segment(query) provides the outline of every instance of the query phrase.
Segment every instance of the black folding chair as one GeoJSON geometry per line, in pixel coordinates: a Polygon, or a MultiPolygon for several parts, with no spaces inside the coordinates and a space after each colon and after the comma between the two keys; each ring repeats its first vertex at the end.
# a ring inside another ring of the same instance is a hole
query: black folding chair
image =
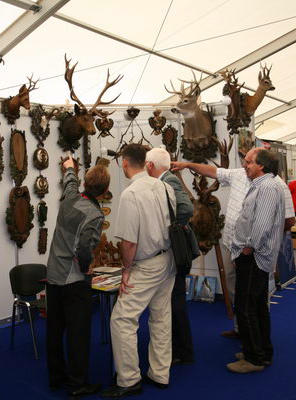
{"type": "Polygon", "coordinates": [[[16,309],[26,308],[30,325],[33,343],[35,358],[38,359],[38,354],[36,340],[33,323],[33,319],[31,309],[46,309],[46,303],[45,298],[36,299],[36,295],[44,289],[46,276],[46,266],[42,264],[22,264],[14,267],[10,270],[10,280],[12,292],[14,296],[11,330],[11,348],[13,348],[14,342],[15,329],[16,309]],[[33,300],[28,300],[25,298],[29,298],[33,296],[33,300]]]}

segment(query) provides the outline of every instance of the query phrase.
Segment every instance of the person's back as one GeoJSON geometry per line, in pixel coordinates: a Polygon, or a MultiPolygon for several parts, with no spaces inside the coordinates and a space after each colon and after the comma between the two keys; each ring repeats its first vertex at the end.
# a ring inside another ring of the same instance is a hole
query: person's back
{"type": "MultiPolygon", "coordinates": [[[[77,248],[79,243],[80,235],[86,226],[90,229],[91,225],[95,229],[100,230],[104,217],[98,204],[97,205],[82,194],[78,193],[73,193],[62,201],[57,218],[56,226],[51,246],[47,265],[48,267],[47,278],[50,283],[62,285],[74,282],[78,280],[83,280],[85,277],[81,271],[81,267],[77,261],[77,248]]],[[[91,242],[91,235],[89,239],[91,242]]]]}
{"type": "Polygon", "coordinates": [[[71,157],[62,164],[65,169],[63,200],[60,205],[57,221],[48,259],[47,279],[47,364],[49,375],[49,384],[52,389],[58,389],[66,386],[70,396],[80,396],[95,393],[100,389],[100,385],[90,385],[87,380],[90,343],[92,304],[91,275],[89,269],[93,255],[92,252],[99,242],[104,218],[97,200],[108,188],[110,179],[109,174],[105,167],[97,165],[91,168],[85,176],[85,190],[82,194],[78,192],[79,182],[75,173],[73,160],[71,157]]]}
{"type": "MultiPolygon", "coordinates": [[[[176,204],[172,188],[168,185],[166,185],[159,180],[149,176],[144,171],[139,178],[134,180],[130,186],[122,193],[121,199],[122,203],[127,197],[131,207],[135,206],[137,210],[137,214],[139,219],[131,223],[131,215],[126,214],[126,223],[132,228],[137,221],[138,226],[137,239],[138,245],[135,260],[143,259],[151,256],[159,251],[159,248],[166,249],[170,247],[170,243],[168,233],[168,227],[170,223],[165,187],[169,194],[172,204],[176,204]]],[[[120,205],[119,210],[120,213],[120,205]]],[[[117,232],[118,235],[118,227],[117,232]]]]}

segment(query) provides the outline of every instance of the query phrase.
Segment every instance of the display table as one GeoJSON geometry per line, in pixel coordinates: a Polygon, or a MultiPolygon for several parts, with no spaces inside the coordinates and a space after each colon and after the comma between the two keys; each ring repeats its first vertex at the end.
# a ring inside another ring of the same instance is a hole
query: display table
{"type": "Polygon", "coordinates": [[[121,279],[121,267],[104,267],[99,267],[94,269],[94,276],[92,282],[92,287],[93,291],[98,297],[100,305],[99,310],[100,314],[101,334],[101,343],[111,343],[110,336],[110,319],[112,311],[118,295],[119,287],[121,279]]]}

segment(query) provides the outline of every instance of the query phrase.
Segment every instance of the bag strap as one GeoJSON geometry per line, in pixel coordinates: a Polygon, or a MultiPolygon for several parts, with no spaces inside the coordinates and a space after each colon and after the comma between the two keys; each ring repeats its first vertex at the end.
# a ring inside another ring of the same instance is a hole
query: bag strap
{"type": "Polygon", "coordinates": [[[164,183],[164,185],[166,193],[167,200],[169,209],[170,217],[171,224],[175,223],[176,219],[174,211],[170,201],[166,186],[164,183]]]}

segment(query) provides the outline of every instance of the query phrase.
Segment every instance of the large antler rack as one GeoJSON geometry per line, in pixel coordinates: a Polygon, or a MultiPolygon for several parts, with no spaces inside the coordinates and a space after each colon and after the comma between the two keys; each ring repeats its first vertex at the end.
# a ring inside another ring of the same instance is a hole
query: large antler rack
{"type": "Polygon", "coordinates": [[[229,86],[230,85],[231,85],[237,89],[240,89],[245,83],[244,81],[242,84],[238,84],[238,79],[235,75],[235,68],[233,69],[228,70],[228,68],[225,69],[225,70],[220,73],[220,74],[229,86]]]}
{"type": "Polygon", "coordinates": [[[102,101],[102,98],[106,91],[111,87],[117,84],[123,77],[123,75],[118,75],[113,81],[109,82],[110,73],[108,68],[106,83],[105,86],[98,97],[96,102],[95,103],[92,107],[90,111],[91,112],[92,112],[99,115],[99,111],[101,110],[97,110],[97,106],[100,105],[105,105],[113,103],[121,94],[117,95],[115,98],[110,101],[102,101]]]}
{"type": "Polygon", "coordinates": [[[196,76],[193,70],[191,70],[194,78],[193,81],[181,80],[183,79],[178,78],[178,79],[181,83],[180,91],[176,91],[173,84],[171,80],[170,81],[173,91],[168,90],[166,86],[167,85],[164,85],[167,92],[171,94],[175,94],[180,96],[181,98],[186,96],[190,96],[194,93],[196,92],[198,96],[200,93],[200,88],[199,84],[200,84],[202,78],[202,74],[199,82],[197,81],[196,76]],[[187,94],[184,85],[184,83],[188,83],[190,85],[190,89],[188,93],[187,94]]]}
{"type": "Polygon", "coordinates": [[[39,88],[36,87],[37,82],[38,84],[39,79],[38,79],[35,81],[33,81],[33,75],[32,73],[31,77],[27,77],[28,81],[29,81],[29,85],[27,89],[29,93],[30,92],[34,90],[39,88]]]}
{"type": "Polygon", "coordinates": [[[85,105],[81,102],[75,93],[73,87],[72,83],[72,79],[73,73],[78,63],[78,62],[75,63],[72,68],[69,67],[71,60],[70,58],[68,61],[65,53],[65,62],[66,68],[64,77],[66,81],[68,84],[70,91],[70,95],[71,99],[77,103],[81,108],[86,109],[85,105]]]}
{"type": "MultiPolygon", "coordinates": [[[[96,101],[88,112],[91,114],[101,115],[98,113],[102,110],[97,110],[98,105],[105,105],[113,103],[120,95],[120,94],[113,99],[109,101],[102,101],[102,97],[109,88],[117,84],[123,77],[123,75],[118,75],[114,80],[109,82],[110,73],[108,68],[106,83],[103,89],[99,95],[96,101]]],[[[73,88],[72,80],[73,74],[78,62],[75,63],[71,69],[70,66],[71,59],[68,61],[65,53],[65,60],[66,68],[64,77],[69,86],[71,99],[77,103],[81,108],[86,109],[86,107],[77,96],[73,88]]]]}
{"type": "Polygon", "coordinates": [[[190,81],[179,79],[182,82],[183,86],[185,82],[186,83],[190,84],[190,89],[188,93],[185,94],[188,96],[190,96],[195,93],[195,94],[199,95],[201,91],[200,88],[200,83],[202,79],[202,72],[200,78],[200,79],[198,82],[196,76],[193,70],[191,70],[191,71],[193,75],[193,79],[194,80],[190,81]]]}

